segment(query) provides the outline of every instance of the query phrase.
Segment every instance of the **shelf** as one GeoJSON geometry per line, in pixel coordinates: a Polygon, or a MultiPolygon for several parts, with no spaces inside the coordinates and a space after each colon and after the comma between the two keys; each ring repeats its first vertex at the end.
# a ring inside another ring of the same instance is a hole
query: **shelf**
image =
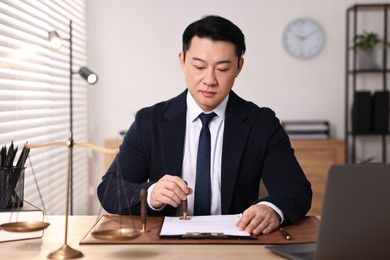
{"type": "Polygon", "coordinates": [[[376,137],[386,136],[390,135],[390,133],[358,133],[348,132],[349,135],[362,136],[371,136],[375,137],[378,136],[376,137]]]}
{"type": "Polygon", "coordinates": [[[352,10],[361,11],[382,11],[390,9],[390,4],[383,4],[377,3],[379,4],[358,4],[354,5],[349,8],[348,7],[348,11],[354,11],[352,10]]]}
{"type": "Polygon", "coordinates": [[[355,70],[349,70],[348,73],[350,74],[354,74],[359,73],[366,74],[370,73],[377,74],[389,73],[390,71],[389,69],[384,70],[382,69],[359,69],[355,70]]]}

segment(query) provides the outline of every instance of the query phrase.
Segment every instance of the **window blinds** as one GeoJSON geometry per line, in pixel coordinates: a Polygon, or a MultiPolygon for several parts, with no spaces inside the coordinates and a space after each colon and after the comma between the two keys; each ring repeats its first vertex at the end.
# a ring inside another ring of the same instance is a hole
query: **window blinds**
{"type": "MultiPolygon", "coordinates": [[[[0,5],[0,144],[9,146],[12,140],[20,150],[26,142],[33,144],[41,144],[51,142],[66,141],[69,135],[69,73],[69,41],[65,40],[62,48],[58,51],[50,49],[47,39],[48,31],[55,30],[65,39],[69,39],[69,23],[72,19],[73,35],[73,71],[77,71],[82,66],[86,65],[86,0],[58,0],[54,1],[40,0],[1,0],[0,5]]],[[[65,214],[67,167],[67,146],[56,146],[55,147],[31,149],[30,154],[31,164],[26,161],[24,199],[42,208],[33,174],[34,170],[42,196],[48,214],[65,214]]],[[[88,183],[88,162],[87,151],[83,148],[75,146],[73,152],[73,214],[87,214],[89,206],[88,183]]],[[[87,142],[87,83],[77,74],[73,74],[73,134],[75,142],[87,142]]]]}

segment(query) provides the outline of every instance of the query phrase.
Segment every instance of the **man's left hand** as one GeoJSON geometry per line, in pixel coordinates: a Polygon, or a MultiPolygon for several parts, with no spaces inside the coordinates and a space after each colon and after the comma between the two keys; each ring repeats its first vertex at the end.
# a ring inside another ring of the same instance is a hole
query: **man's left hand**
{"type": "Polygon", "coordinates": [[[269,206],[260,204],[256,204],[251,206],[243,212],[243,214],[236,224],[237,228],[240,230],[245,231],[251,234],[258,235],[263,234],[265,235],[270,233],[279,227],[280,223],[279,217],[277,213],[269,206]]]}

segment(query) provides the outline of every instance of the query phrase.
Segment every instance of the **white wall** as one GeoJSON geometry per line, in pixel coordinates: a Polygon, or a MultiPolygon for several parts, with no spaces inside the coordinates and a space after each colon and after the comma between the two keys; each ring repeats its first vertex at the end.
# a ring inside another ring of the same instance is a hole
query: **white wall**
{"type": "MultiPolygon", "coordinates": [[[[332,137],[344,139],[344,115],[345,21],[346,9],[357,2],[350,0],[246,0],[200,0],[196,1],[182,0],[141,0],[137,1],[125,0],[90,0],[88,4],[89,56],[89,66],[100,75],[98,84],[90,89],[90,141],[101,146],[106,138],[115,137],[120,129],[127,130],[134,118],[135,113],[140,107],[148,106],[176,95],[185,88],[182,72],[178,62],[177,55],[181,48],[181,35],[186,26],[206,14],[218,14],[231,20],[241,28],[246,36],[247,49],[244,68],[236,82],[234,89],[240,96],[253,101],[259,105],[271,107],[281,120],[321,119],[329,120],[332,126],[332,137]],[[307,17],[315,19],[323,26],[326,36],[325,45],[320,54],[313,59],[304,61],[292,58],[284,51],[281,39],[284,28],[292,20],[300,17],[307,17]]],[[[94,154],[92,166],[96,186],[103,172],[103,156],[94,154]]],[[[360,3],[376,3],[385,1],[367,0],[360,3]]]]}

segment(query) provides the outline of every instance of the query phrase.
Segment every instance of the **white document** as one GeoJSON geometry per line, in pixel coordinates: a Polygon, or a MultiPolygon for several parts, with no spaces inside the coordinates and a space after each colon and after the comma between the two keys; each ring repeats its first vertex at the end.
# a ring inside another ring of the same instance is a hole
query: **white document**
{"type": "Polygon", "coordinates": [[[241,215],[240,213],[235,215],[221,215],[199,216],[189,216],[190,220],[183,220],[178,217],[165,217],[163,224],[161,229],[160,236],[181,236],[189,234],[205,233],[216,234],[222,234],[226,236],[246,237],[250,237],[250,234],[244,231],[239,231],[236,226],[236,222],[237,222],[241,215]]]}

